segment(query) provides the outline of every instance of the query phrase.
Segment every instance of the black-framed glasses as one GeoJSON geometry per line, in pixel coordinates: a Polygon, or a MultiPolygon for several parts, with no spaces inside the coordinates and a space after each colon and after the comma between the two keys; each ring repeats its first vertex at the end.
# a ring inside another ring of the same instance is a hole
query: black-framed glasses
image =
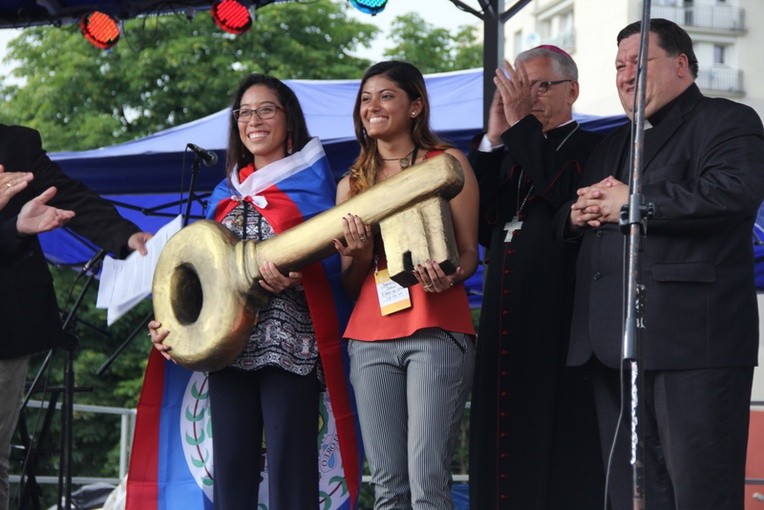
{"type": "Polygon", "coordinates": [[[232,114],[235,120],[239,122],[249,122],[253,117],[253,115],[257,115],[258,118],[262,120],[267,120],[273,118],[281,107],[274,105],[267,105],[255,109],[243,108],[232,110],[232,114]]]}
{"type": "Polygon", "coordinates": [[[571,82],[574,80],[568,79],[561,79],[563,80],[548,81],[544,81],[536,82],[537,90],[538,94],[546,94],[549,90],[550,87],[559,84],[567,82],[571,82]]]}

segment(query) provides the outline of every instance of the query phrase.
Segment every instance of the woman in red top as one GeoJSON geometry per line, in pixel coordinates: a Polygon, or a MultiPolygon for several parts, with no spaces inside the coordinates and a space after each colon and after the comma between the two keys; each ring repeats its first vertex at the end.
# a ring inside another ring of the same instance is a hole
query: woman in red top
{"type": "Polygon", "coordinates": [[[465,183],[461,192],[449,202],[461,264],[455,273],[446,276],[437,263],[429,262],[414,269],[418,284],[408,289],[390,289],[391,282],[385,281],[386,263],[382,239],[373,235],[371,227],[352,214],[342,218],[346,243],[334,242],[342,257],[343,284],[356,303],[344,336],[349,339],[350,375],[356,396],[363,440],[375,493],[375,509],[451,509],[451,463],[474,366],[474,331],[463,281],[475,271],[478,262],[477,241],[478,190],[472,170],[463,153],[439,140],[429,127],[429,104],[423,76],[417,68],[405,62],[389,61],[373,65],[362,79],[353,114],[356,134],[362,149],[349,174],[338,183],[337,204],[431,156],[447,152],[458,159],[465,173],[465,183]],[[377,293],[380,284],[388,289],[381,303],[377,293]]]}

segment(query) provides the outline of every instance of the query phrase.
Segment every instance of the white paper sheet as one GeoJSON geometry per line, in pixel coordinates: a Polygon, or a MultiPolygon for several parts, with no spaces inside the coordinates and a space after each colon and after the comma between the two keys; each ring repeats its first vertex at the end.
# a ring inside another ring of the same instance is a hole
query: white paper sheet
{"type": "Polygon", "coordinates": [[[109,326],[144,299],[150,295],[154,271],[162,250],[170,238],[182,228],[182,216],[180,215],[165,225],[146,243],[147,255],[143,256],[136,252],[131,253],[125,260],[119,260],[109,257],[105,258],[100,276],[100,281],[96,303],[96,307],[107,309],[107,322],[109,326]]]}

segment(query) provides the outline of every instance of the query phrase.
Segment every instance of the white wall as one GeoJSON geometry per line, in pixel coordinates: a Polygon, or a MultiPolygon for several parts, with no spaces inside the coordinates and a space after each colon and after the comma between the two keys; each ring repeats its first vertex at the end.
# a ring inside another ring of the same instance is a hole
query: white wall
{"type": "Polygon", "coordinates": [[[745,11],[745,20],[747,32],[738,45],[737,51],[740,67],[743,71],[743,85],[746,94],[740,101],[754,108],[760,117],[764,117],[764,58],[762,58],[762,48],[764,48],[764,2],[760,0],[741,0],[741,6],[745,11]]]}
{"type": "Polygon", "coordinates": [[[754,370],[754,376],[752,396],[752,400],[764,401],[764,346],[762,346],[762,342],[764,342],[764,293],[759,293],[758,296],[759,320],[759,337],[760,345],[758,359],[759,366],[754,370]]]}
{"type": "Polygon", "coordinates": [[[622,114],[623,110],[617,94],[615,83],[615,59],[617,51],[616,36],[623,27],[634,20],[628,2],[613,2],[609,0],[591,0],[584,2],[577,2],[575,14],[576,36],[577,46],[573,56],[579,68],[580,96],[575,105],[575,112],[596,115],[613,115],[622,114]]]}

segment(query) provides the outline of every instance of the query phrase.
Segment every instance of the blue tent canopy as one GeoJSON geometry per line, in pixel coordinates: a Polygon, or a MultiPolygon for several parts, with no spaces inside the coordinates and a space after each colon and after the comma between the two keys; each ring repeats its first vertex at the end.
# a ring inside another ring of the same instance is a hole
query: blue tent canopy
{"type": "MultiPolygon", "coordinates": [[[[221,179],[229,122],[229,108],[204,118],[133,141],[89,151],[56,153],[51,155],[71,177],[81,180],[101,194],[142,193],[148,190],[152,193],[176,192],[183,174],[184,152],[187,144],[191,143],[219,153],[219,164],[212,170],[206,170],[200,177],[201,190],[210,190],[221,179]]],[[[299,98],[311,134],[321,139],[339,176],[358,152],[353,129],[352,111],[360,80],[285,80],[299,98]]],[[[431,121],[434,129],[447,135],[454,143],[461,144],[467,142],[470,136],[482,128],[482,70],[471,70],[427,76],[427,84],[431,99],[432,112],[431,121]]]]}
{"type": "MultiPolygon", "coordinates": [[[[122,214],[146,231],[155,232],[165,223],[184,210],[183,204],[191,178],[193,154],[186,151],[187,144],[192,143],[219,154],[218,162],[213,168],[201,167],[196,184],[197,199],[191,213],[201,217],[204,198],[224,176],[224,162],[229,123],[230,109],[225,109],[201,119],[153,134],[141,139],[89,151],[51,153],[50,157],[59,164],[66,173],[115,203],[122,214]]],[[[352,112],[360,80],[285,80],[299,98],[311,135],[321,138],[337,180],[345,172],[359,152],[353,128],[352,112]]],[[[470,70],[429,75],[425,77],[431,104],[431,122],[434,129],[446,140],[467,152],[473,138],[482,132],[482,90],[483,70],[470,70]]],[[[65,229],[41,235],[44,252],[50,261],[60,264],[82,265],[98,250],[94,246],[65,229]]],[[[601,117],[575,115],[585,129],[599,131],[609,130],[625,121],[625,116],[601,117]]],[[[475,275],[475,286],[479,288],[480,276],[475,275]]]]}
{"type": "MultiPolygon", "coordinates": [[[[81,181],[95,191],[118,204],[121,212],[144,229],[152,232],[183,210],[179,203],[184,199],[191,177],[193,154],[186,151],[187,144],[192,143],[217,153],[220,161],[213,168],[201,167],[195,191],[203,196],[222,179],[230,113],[225,109],[198,120],[153,134],[141,139],[88,151],[51,153],[50,157],[71,177],[81,181]]],[[[359,152],[353,129],[352,112],[360,80],[285,80],[300,99],[311,134],[321,139],[338,180],[359,152]]],[[[445,139],[467,152],[473,137],[482,131],[482,69],[426,75],[426,81],[431,103],[431,122],[434,129],[445,139]]],[[[52,262],[63,264],[83,264],[95,252],[86,241],[73,238],[70,232],[58,231],[42,236],[45,253],[52,262]]],[[[589,130],[607,130],[625,121],[623,116],[602,118],[576,115],[577,119],[589,130]]],[[[197,215],[202,213],[198,203],[193,210],[197,215]]]]}

